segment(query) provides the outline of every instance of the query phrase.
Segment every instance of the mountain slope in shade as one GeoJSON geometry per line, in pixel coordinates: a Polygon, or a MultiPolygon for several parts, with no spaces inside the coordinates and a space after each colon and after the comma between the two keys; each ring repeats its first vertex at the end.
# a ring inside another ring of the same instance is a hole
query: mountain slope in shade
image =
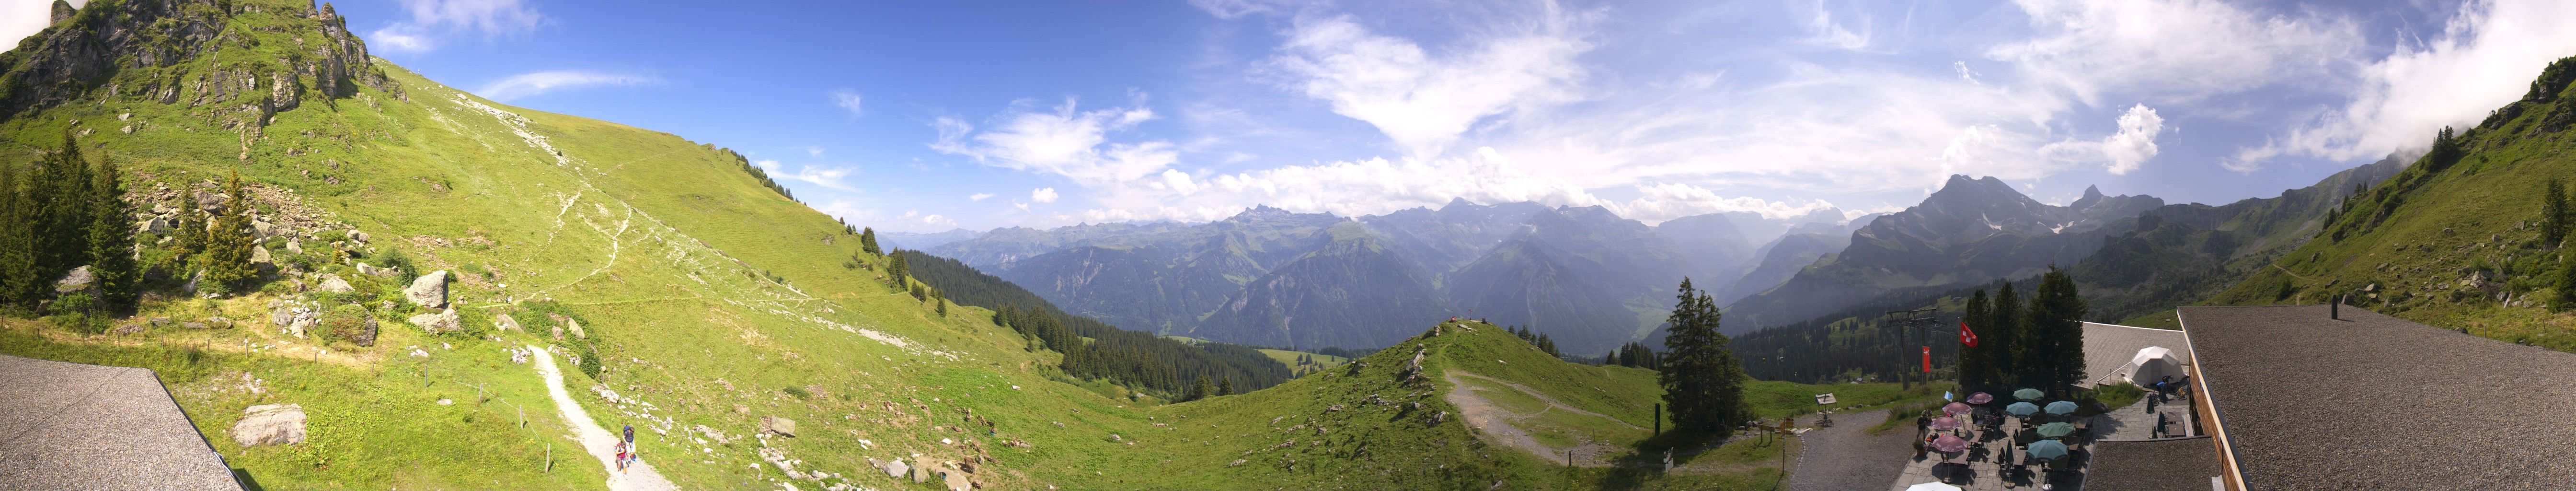
{"type": "Polygon", "coordinates": [[[1723,214],[1708,214],[1677,218],[1660,223],[1653,228],[1657,234],[1672,242],[1675,251],[1693,264],[1693,278],[1712,278],[1721,272],[1737,270],[1757,259],[1755,252],[1762,245],[1753,242],[1735,223],[1723,214]]]}
{"type": "MultiPolygon", "coordinates": [[[[2307,242],[2322,228],[2325,217],[2359,186],[2373,186],[2402,170],[2411,159],[2392,156],[2377,162],[2338,172],[2309,187],[2286,190],[2278,197],[2252,198],[2217,206],[2194,203],[2169,205],[2144,212],[2129,223],[2112,226],[2133,231],[2107,237],[2101,249],[2071,269],[2094,315],[2106,321],[2120,321],[2169,311],[2175,306],[2198,302],[2266,267],[2282,254],[2307,242]]],[[[2138,323],[2162,325],[2150,319],[2138,323]]]]}
{"type": "Polygon", "coordinates": [[[946,231],[933,233],[879,232],[878,237],[883,246],[896,249],[919,250],[977,237],[980,233],[959,228],[946,231]]]}
{"type": "Polygon", "coordinates": [[[1803,321],[1896,288],[1942,285],[2036,274],[2049,264],[2072,265],[2097,250],[2106,225],[2164,204],[2160,199],[2143,196],[2105,196],[2089,187],[2084,197],[2064,207],[2034,201],[1996,178],[1973,179],[1958,175],[1917,206],[1873,220],[1852,234],[1851,244],[1829,261],[1810,266],[1779,286],[1736,301],[1728,309],[1731,329],[1752,329],[1757,326],[1803,321]]]}
{"type": "Polygon", "coordinates": [[[1278,268],[1253,281],[1186,334],[1195,337],[1242,343],[1300,348],[1343,346],[1385,346],[1404,337],[1408,326],[1423,325],[1450,316],[1447,306],[1389,249],[1353,224],[1334,227],[1335,242],[1278,268]]]}

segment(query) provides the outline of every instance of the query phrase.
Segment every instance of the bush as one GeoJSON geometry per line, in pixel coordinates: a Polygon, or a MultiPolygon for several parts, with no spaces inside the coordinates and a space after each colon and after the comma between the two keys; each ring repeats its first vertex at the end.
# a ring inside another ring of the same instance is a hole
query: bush
{"type": "Polygon", "coordinates": [[[378,322],[365,307],[355,304],[343,304],[326,310],[312,335],[317,338],[326,339],[342,339],[361,346],[372,346],[378,333],[378,322]]]}
{"type": "Polygon", "coordinates": [[[800,399],[811,399],[811,393],[801,387],[791,386],[781,389],[782,392],[800,399]]]}
{"type": "Polygon", "coordinates": [[[45,318],[50,322],[63,328],[86,333],[104,333],[111,319],[102,311],[100,303],[87,293],[70,293],[62,296],[49,304],[46,309],[54,314],[45,318]]]}

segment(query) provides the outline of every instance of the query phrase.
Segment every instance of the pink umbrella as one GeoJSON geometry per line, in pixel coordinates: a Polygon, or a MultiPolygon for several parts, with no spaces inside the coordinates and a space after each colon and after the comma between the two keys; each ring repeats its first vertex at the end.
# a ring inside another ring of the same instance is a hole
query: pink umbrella
{"type": "Polygon", "coordinates": [[[1954,402],[1943,407],[1944,412],[1951,415],[1959,415],[1971,412],[1972,406],[1966,403],[1954,402]]]}
{"type": "Polygon", "coordinates": [[[1962,451],[1969,446],[1969,442],[1961,438],[1952,435],[1944,434],[1935,438],[1930,444],[1931,447],[1943,453],[1954,453],[1962,451]]]}
{"type": "Polygon", "coordinates": [[[1972,395],[1965,401],[1970,404],[1985,404],[1994,400],[1993,396],[1987,393],[1979,392],[1972,395]]]}
{"type": "Polygon", "coordinates": [[[1962,426],[1962,422],[1958,419],[1954,417],[1944,416],[1945,417],[1935,418],[1931,423],[1931,428],[1938,430],[1951,430],[1956,429],[1962,426]]]}

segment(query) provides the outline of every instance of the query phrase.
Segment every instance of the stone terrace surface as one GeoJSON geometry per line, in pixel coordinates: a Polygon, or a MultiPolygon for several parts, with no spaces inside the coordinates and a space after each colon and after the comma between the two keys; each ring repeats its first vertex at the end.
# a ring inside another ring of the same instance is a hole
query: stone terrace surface
{"type": "Polygon", "coordinates": [[[2218,421],[2250,488],[2268,490],[2388,489],[2520,490],[2525,489],[2576,489],[2576,394],[2576,355],[2492,340],[2427,326],[2352,307],[2342,308],[2343,320],[2329,320],[2326,305],[2262,307],[2183,307],[2179,317],[2189,336],[2218,421]]]}
{"type": "Polygon", "coordinates": [[[218,454],[212,450],[151,370],[66,363],[0,355],[0,490],[242,489],[218,454]]]}
{"type": "Polygon", "coordinates": [[[2093,458],[2085,484],[2091,489],[2130,491],[2206,491],[2211,489],[2211,479],[2220,472],[2215,449],[2209,437],[2187,437],[2137,441],[2100,441],[2092,448],[2093,458]]]}
{"type": "Polygon", "coordinates": [[[2097,384],[2133,359],[2139,350],[2153,346],[2159,346],[2171,350],[2176,358],[2186,364],[2193,363],[2193,355],[2182,331],[2147,328],[2084,322],[2084,347],[2086,359],[2086,372],[2083,385],[2090,386],[2097,384]]]}

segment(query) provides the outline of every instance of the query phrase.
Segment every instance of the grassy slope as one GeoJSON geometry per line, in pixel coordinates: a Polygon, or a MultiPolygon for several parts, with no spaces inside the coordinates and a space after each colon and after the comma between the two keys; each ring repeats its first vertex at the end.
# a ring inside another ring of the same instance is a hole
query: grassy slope
{"type": "Polygon", "coordinates": [[[2563,94],[2551,103],[2522,102],[2520,115],[2463,135],[2466,155],[2455,164],[2435,172],[2422,160],[2356,200],[2350,216],[2327,230],[2345,232],[2340,239],[2324,235],[2282,256],[2278,261],[2206,302],[2213,305],[2318,304],[2337,294],[2353,295],[2374,310],[2439,327],[2466,327],[2476,335],[2576,352],[2576,319],[2546,311],[2539,300],[2555,291],[2547,286],[2564,250],[2551,250],[2538,230],[2544,181],[2576,177],[2567,132],[2539,132],[2543,119],[2576,105],[2563,94]],[[2498,286],[2495,294],[2482,290],[2466,280],[2482,271],[2498,286]],[[2381,208],[2388,211],[2373,227],[2359,224],[2381,208]],[[2498,300],[2496,293],[2511,296],[2512,301],[2498,300]]]}

